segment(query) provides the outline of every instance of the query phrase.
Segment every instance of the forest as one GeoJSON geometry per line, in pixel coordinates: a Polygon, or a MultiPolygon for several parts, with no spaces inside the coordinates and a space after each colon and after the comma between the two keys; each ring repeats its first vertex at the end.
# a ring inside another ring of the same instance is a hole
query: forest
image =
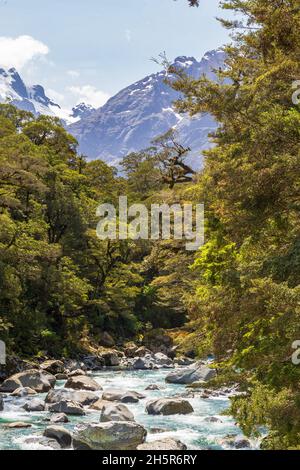
{"type": "MultiPolygon", "coordinates": [[[[210,113],[219,124],[217,132],[211,136],[214,146],[206,152],[203,171],[194,174],[184,163],[188,150],[180,147],[173,133],[158,137],[150,148],[123,158],[121,172],[99,160],[91,161],[77,153],[77,141],[66,132],[58,119],[44,116],[36,117],[9,104],[0,104],[0,335],[11,352],[25,358],[44,356],[71,357],[100,345],[105,332],[111,335],[118,345],[160,330],[175,331],[180,350],[200,358],[214,354],[218,374],[210,386],[238,383],[245,394],[233,398],[229,412],[237,420],[246,436],[256,436],[266,427],[270,432],[263,442],[265,449],[300,449],[300,367],[292,363],[293,342],[300,339],[300,106],[293,102],[293,83],[300,79],[300,9],[298,0],[223,0],[223,9],[237,14],[238,20],[220,20],[225,28],[231,30],[232,42],[223,48],[227,57],[225,70],[218,70],[218,82],[211,82],[204,76],[196,80],[187,76],[180,70],[173,70],[168,84],[183,95],[175,104],[179,113],[210,113]],[[166,240],[100,240],[96,234],[98,204],[106,203],[118,204],[118,196],[126,194],[130,205],[139,201],[147,206],[153,203],[205,203],[205,245],[196,252],[186,251],[184,241],[166,240]]],[[[190,6],[201,9],[201,2],[189,1],[190,6]]]]}

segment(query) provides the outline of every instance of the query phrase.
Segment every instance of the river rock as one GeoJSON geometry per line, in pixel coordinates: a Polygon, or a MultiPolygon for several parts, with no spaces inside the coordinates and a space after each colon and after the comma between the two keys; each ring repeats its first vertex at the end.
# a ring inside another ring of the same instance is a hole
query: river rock
{"type": "Polygon", "coordinates": [[[145,396],[137,392],[133,391],[124,391],[106,390],[102,395],[102,399],[108,401],[119,401],[123,403],[137,403],[140,399],[144,399],[146,397],[145,396]]]}
{"type": "Polygon", "coordinates": [[[77,390],[97,391],[102,390],[102,387],[93,379],[85,375],[77,376],[69,377],[65,385],[65,388],[69,388],[77,390]]]}
{"type": "Polygon", "coordinates": [[[23,397],[37,395],[37,392],[34,390],[28,387],[21,387],[12,392],[11,396],[19,397],[23,397]]]}
{"type": "Polygon", "coordinates": [[[32,427],[32,425],[31,423],[23,422],[14,422],[12,423],[6,424],[5,427],[11,429],[24,429],[32,427]]]}
{"type": "Polygon", "coordinates": [[[72,437],[69,431],[62,426],[58,426],[52,425],[54,426],[50,426],[45,429],[43,435],[46,437],[56,440],[62,448],[66,448],[71,446],[72,441],[72,437]]]}
{"type": "Polygon", "coordinates": [[[148,414],[153,415],[160,415],[187,414],[194,412],[192,405],[186,400],[178,398],[166,398],[164,399],[160,399],[149,402],[146,406],[146,410],[148,414]]]}
{"type": "Polygon", "coordinates": [[[136,356],[136,352],[138,348],[138,346],[134,343],[127,343],[124,347],[124,352],[126,357],[129,358],[134,358],[136,356]]]}
{"type": "Polygon", "coordinates": [[[55,375],[59,373],[64,373],[64,365],[62,361],[58,360],[47,360],[40,364],[40,368],[45,371],[53,375],[55,375]]]}
{"type": "Polygon", "coordinates": [[[3,411],[4,407],[4,402],[2,396],[0,396],[0,411],[3,411]]]}
{"type": "Polygon", "coordinates": [[[102,358],[104,359],[105,366],[111,367],[112,366],[119,366],[121,362],[121,358],[119,357],[118,352],[114,351],[110,351],[102,354],[102,358]]]}
{"type": "Polygon", "coordinates": [[[151,355],[151,351],[144,346],[142,346],[138,348],[137,349],[135,353],[135,356],[138,357],[143,357],[147,355],[148,354],[149,354],[151,355]]]}
{"type": "Polygon", "coordinates": [[[68,377],[85,376],[86,374],[86,372],[84,370],[80,369],[76,369],[68,373],[68,377]]]}
{"type": "Polygon", "coordinates": [[[37,412],[44,411],[45,409],[45,402],[37,398],[34,399],[31,400],[31,401],[24,404],[23,409],[29,412],[37,412]]]}
{"type": "Polygon", "coordinates": [[[249,440],[243,437],[238,436],[234,434],[230,434],[224,437],[220,442],[222,446],[230,447],[235,449],[250,448],[251,444],[249,440]]]}
{"type": "Polygon", "coordinates": [[[172,359],[171,359],[166,355],[160,352],[154,354],[154,358],[156,363],[161,366],[172,366],[174,365],[172,359]]]}
{"type": "Polygon", "coordinates": [[[186,450],[187,446],[180,441],[176,439],[170,438],[167,438],[163,439],[150,442],[145,443],[138,446],[137,450],[156,450],[160,451],[171,450],[177,451],[182,450],[186,450]]]}
{"type": "Polygon", "coordinates": [[[55,374],[55,375],[56,380],[63,381],[61,380],[66,380],[68,379],[68,375],[65,373],[57,373],[59,374],[55,374]]]}
{"type": "Polygon", "coordinates": [[[56,381],[55,377],[37,370],[33,370],[23,371],[25,372],[18,373],[5,380],[0,387],[0,391],[10,393],[21,387],[28,387],[39,393],[48,392],[54,385],[56,381]]]}
{"type": "Polygon", "coordinates": [[[175,359],[174,360],[175,363],[180,366],[189,366],[193,364],[194,362],[194,360],[190,358],[182,356],[179,357],[175,359]]]}
{"type": "Polygon", "coordinates": [[[103,357],[99,355],[100,356],[93,355],[89,355],[91,356],[86,356],[83,358],[83,362],[87,369],[95,371],[102,370],[105,365],[105,361],[103,357]]]}
{"type": "Polygon", "coordinates": [[[156,391],[160,390],[160,387],[156,384],[152,384],[148,385],[145,389],[145,391],[156,391]]]}
{"type": "Polygon", "coordinates": [[[132,364],[134,369],[139,370],[150,370],[154,368],[155,364],[155,362],[152,356],[151,355],[147,355],[143,357],[134,358],[133,364],[132,364]]]}
{"type": "Polygon", "coordinates": [[[135,421],[134,416],[131,412],[125,405],[121,404],[117,404],[109,403],[108,405],[104,405],[101,412],[100,418],[100,422],[121,421],[135,421]]]}
{"type": "Polygon", "coordinates": [[[63,423],[68,423],[69,421],[69,419],[67,415],[63,413],[58,413],[60,414],[56,414],[52,416],[51,415],[50,422],[54,424],[63,423]]]}
{"type": "Polygon", "coordinates": [[[190,384],[194,382],[201,381],[205,382],[215,377],[216,375],[216,370],[207,367],[202,364],[196,363],[188,368],[178,369],[168,374],[165,380],[170,383],[183,384],[190,384]]]}
{"type": "Polygon", "coordinates": [[[38,446],[40,446],[44,449],[37,449],[40,450],[45,450],[49,449],[54,450],[61,450],[61,448],[58,442],[54,439],[48,438],[44,436],[33,436],[26,438],[23,440],[23,444],[33,446],[36,450],[38,446]]]}
{"type": "Polygon", "coordinates": [[[222,420],[216,417],[212,416],[213,417],[207,417],[203,420],[206,422],[211,423],[222,423],[222,420]]]}
{"type": "Polygon", "coordinates": [[[83,406],[87,406],[98,401],[99,397],[95,394],[91,392],[87,391],[80,391],[61,389],[52,390],[48,393],[44,402],[53,404],[64,400],[77,402],[83,406]]]}
{"type": "Polygon", "coordinates": [[[78,402],[64,400],[59,402],[49,405],[48,410],[53,413],[63,413],[69,415],[78,415],[80,416],[85,415],[83,408],[78,402]]]}
{"type": "Polygon", "coordinates": [[[80,425],[75,428],[75,432],[73,436],[73,445],[75,449],[81,450],[86,449],[111,451],[114,450],[136,450],[138,446],[144,442],[146,437],[147,432],[145,428],[137,423],[129,422],[113,422],[94,424],[80,425]]]}
{"type": "MultiPolygon", "coordinates": [[[[70,373],[76,370],[81,370],[86,371],[87,369],[86,364],[85,366],[84,362],[75,360],[67,360],[65,363],[66,372],[67,370],[69,374],[70,373]]],[[[80,374],[83,375],[85,374],[80,374]]]]}
{"type": "Polygon", "coordinates": [[[113,402],[101,399],[98,399],[95,403],[91,404],[89,408],[92,410],[98,411],[102,411],[103,407],[112,403],[113,402]]]}

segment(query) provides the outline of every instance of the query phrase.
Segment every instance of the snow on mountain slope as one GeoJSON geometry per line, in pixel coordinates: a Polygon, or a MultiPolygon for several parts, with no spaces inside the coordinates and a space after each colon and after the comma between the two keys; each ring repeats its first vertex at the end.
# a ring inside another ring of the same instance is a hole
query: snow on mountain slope
{"type": "MultiPolygon", "coordinates": [[[[191,148],[189,161],[195,169],[201,168],[202,164],[201,151],[211,146],[207,135],[216,128],[216,124],[211,117],[207,115],[197,116],[192,119],[188,116],[182,116],[174,111],[172,104],[180,95],[164,83],[166,72],[160,71],[145,78],[124,89],[114,96],[102,107],[85,115],[77,122],[69,126],[68,130],[78,139],[80,146],[80,151],[90,158],[100,158],[111,164],[117,164],[123,156],[132,151],[137,151],[149,146],[154,138],[164,133],[172,127],[177,128],[181,143],[191,148]]],[[[225,56],[221,50],[207,52],[199,63],[195,58],[182,56],[175,59],[174,66],[183,68],[187,74],[196,77],[206,74],[210,79],[215,79],[214,69],[223,68],[225,56]]]]}
{"type": "Polygon", "coordinates": [[[61,109],[59,105],[55,103],[45,95],[45,92],[43,87],[39,85],[34,85],[30,87],[26,86],[16,69],[12,68],[7,71],[1,68],[0,71],[0,102],[10,102],[20,109],[32,112],[35,115],[43,114],[55,116],[60,109],[61,109]]]}

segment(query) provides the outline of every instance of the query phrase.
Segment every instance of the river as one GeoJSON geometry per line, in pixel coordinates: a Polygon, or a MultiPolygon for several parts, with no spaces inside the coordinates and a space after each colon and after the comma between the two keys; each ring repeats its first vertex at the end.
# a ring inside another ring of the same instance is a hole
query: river
{"type": "MultiPolygon", "coordinates": [[[[162,397],[164,398],[176,395],[185,396],[187,391],[184,385],[171,384],[165,383],[165,376],[170,372],[163,369],[155,371],[124,371],[108,370],[95,373],[91,376],[105,389],[126,390],[133,390],[145,394],[147,398],[134,404],[125,404],[135,416],[135,420],[148,430],[147,441],[152,441],[167,437],[173,437],[180,440],[187,445],[188,449],[210,449],[219,450],[228,448],[221,441],[227,434],[235,434],[242,437],[240,429],[236,426],[232,418],[227,416],[223,416],[222,412],[228,407],[229,398],[225,396],[206,398],[200,398],[199,393],[187,398],[194,408],[194,412],[188,415],[154,416],[148,415],[145,411],[145,404],[148,400],[162,397]],[[156,384],[160,386],[160,390],[149,391],[144,389],[151,384],[156,384]],[[208,417],[219,417],[219,422],[207,422],[208,417]]],[[[4,411],[0,413],[0,450],[7,449],[21,449],[25,450],[38,449],[46,449],[35,444],[24,443],[25,439],[32,436],[41,435],[49,423],[44,420],[50,415],[46,412],[27,412],[20,407],[31,398],[18,398],[6,396],[4,406],[4,411]],[[30,422],[33,427],[26,429],[6,429],[5,423],[16,421],[30,422]]],[[[86,415],[81,417],[69,416],[70,422],[63,425],[71,431],[76,424],[87,422],[99,422],[100,412],[86,409],[86,415]]],[[[57,383],[56,388],[65,386],[63,381],[57,383]]],[[[251,442],[253,449],[257,446],[256,442],[251,442]]],[[[45,393],[38,396],[44,397],[45,393]]]]}

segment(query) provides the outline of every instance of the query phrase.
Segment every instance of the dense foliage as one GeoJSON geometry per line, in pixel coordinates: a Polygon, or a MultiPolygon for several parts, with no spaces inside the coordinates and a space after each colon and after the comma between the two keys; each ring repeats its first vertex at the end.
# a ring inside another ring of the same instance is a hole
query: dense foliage
{"type": "Polygon", "coordinates": [[[293,342],[300,338],[300,237],[299,222],[300,200],[300,108],[292,102],[293,82],[300,78],[300,9],[298,0],[224,0],[222,6],[237,13],[242,20],[223,21],[224,26],[233,30],[233,43],[225,48],[227,58],[225,71],[219,73],[220,83],[212,83],[204,77],[199,80],[190,79],[179,73],[174,87],[186,96],[176,104],[180,111],[211,113],[221,125],[213,139],[216,146],[206,153],[206,166],[195,189],[196,198],[206,203],[207,230],[208,241],[196,257],[193,267],[199,276],[194,323],[204,336],[197,346],[200,352],[206,349],[215,353],[224,377],[241,380],[247,396],[233,399],[232,410],[245,432],[256,434],[261,426],[267,425],[271,432],[264,445],[270,448],[287,448],[300,447],[300,367],[292,364],[293,342]]]}
{"type": "MultiPolygon", "coordinates": [[[[127,179],[117,176],[115,170],[101,161],[88,162],[76,153],[76,141],[66,132],[57,119],[43,116],[36,118],[7,104],[0,107],[0,333],[10,349],[23,355],[39,354],[70,354],[93,344],[97,347],[104,331],[110,332],[117,339],[131,338],[153,326],[157,328],[182,325],[186,312],[180,300],[184,296],[183,281],[172,278],[174,267],[178,261],[178,248],[160,243],[124,241],[101,241],[96,235],[96,227],[99,220],[96,216],[96,207],[102,203],[112,203],[118,208],[118,196],[127,194],[131,203],[149,197],[162,186],[158,180],[150,187],[146,177],[144,183],[128,165],[127,179]]],[[[189,263],[182,263],[186,270],[189,263]]]]}

